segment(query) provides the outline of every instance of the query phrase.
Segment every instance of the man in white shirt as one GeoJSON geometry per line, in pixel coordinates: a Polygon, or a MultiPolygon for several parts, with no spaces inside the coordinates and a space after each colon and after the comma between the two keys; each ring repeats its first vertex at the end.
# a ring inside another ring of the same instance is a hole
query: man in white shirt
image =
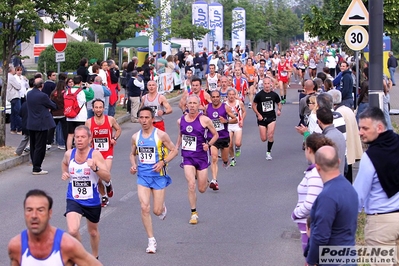
{"type": "Polygon", "coordinates": [[[22,134],[22,122],[19,113],[21,107],[21,103],[20,94],[21,86],[20,82],[16,79],[14,75],[15,73],[15,69],[13,66],[9,66],[8,74],[7,87],[7,95],[6,99],[11,103],[11,109],[10,124],[11,134],[22,134]]]}

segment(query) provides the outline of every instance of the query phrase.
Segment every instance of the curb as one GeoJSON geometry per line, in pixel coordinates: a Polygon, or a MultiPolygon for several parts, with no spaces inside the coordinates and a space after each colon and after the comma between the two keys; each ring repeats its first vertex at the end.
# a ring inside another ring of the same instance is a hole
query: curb
{"type": "MultiPolygon", "coordinates": [[[[4,171],[8,169],[12,168],[30,161],[30,154],[28,153],[20,156],[18,156],[1,161],[0,162],[0,172],[4,171]]],[[[130,121],[130,114],[126,114],[126,115],[120,117],[116,119],[118,123],[118,124],[122,124],[126,122],[130,121]]],[[[173,104],[181,100],[182,95],[181,94],[177,96],[168,100],[170,104],[173,104]]],[[[51,154],[51,150],[47,151],[46,150],[46,155],[51,154]]]]}

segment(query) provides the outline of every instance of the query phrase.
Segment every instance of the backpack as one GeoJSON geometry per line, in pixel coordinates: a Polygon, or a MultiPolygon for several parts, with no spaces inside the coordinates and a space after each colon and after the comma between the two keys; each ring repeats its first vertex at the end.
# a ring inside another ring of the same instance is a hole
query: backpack
{"type": "Polygon", "coordinates": [[[64,94],[64,113],[65,117],[70,118],[75,118],[79,113],[82,107],[80,107],[77,99],[77,95],[82,91],[82,88],[80,88],[74,93],[71,92],[71,88],[69,88],[67,94],[64,94]]]}

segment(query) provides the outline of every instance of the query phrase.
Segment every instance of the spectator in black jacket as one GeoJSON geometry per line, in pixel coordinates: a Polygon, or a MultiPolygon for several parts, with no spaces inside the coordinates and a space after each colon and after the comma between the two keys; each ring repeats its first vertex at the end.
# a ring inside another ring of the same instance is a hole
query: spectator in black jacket
{"type": "Polygon", "coordinates": [[[77,70],[77,75],[80,75],[82,77],[82,81],[85,82],[89,82],[89,77],[88,64],[88,60],[87,58],[83,58],[80,60],[79,67],[77,70]]]}
{"type": "Polygon", "coordinates": [[[57,75],[55,71],[51,70],[47,71],[47,80],[44,82],[42,92],[46,93],[48,96],[49,98],[51,93],[55,88],[56,86],[56,83],[57,75]]]}

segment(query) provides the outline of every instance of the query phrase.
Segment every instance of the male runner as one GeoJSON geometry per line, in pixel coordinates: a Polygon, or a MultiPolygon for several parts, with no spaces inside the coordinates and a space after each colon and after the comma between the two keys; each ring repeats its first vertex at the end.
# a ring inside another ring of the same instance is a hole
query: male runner
{"type": "Polygon", "coordinates": [[[138,111],[138,116],[142,129],[132,136],[132,150],[130,156],[131,166],[130,170],[131,174],[137,174],[137,186],[138,196],[141,206],[141,218],[148,237],[148,246],[146,250],[147,253],[156,253],[157,243],[154,237],[150,212],[150,199],[153,194],[153,212],[162,220],[166,218],[167,210],[164,202],[165,194],[165,188],[172,182],[171,178],[167,175],[166,170],[167,164],[176,156],[178,152],[167,133],[155,127],[154,122],[155,117],[152,107],[143,107],[138,111]]]}
{"type": "Polygon", "coordinates": [[[148,94],[144,95],[142,98],[141,102],[140,109],[146,106],[150,107],[153,111],[155,116],[154,119],[154,127],[155,127],[163,131],[165,131],[165,125],[163,117],[162,118],[163,115],[172,113],[172,108],[164,95],[159,94],[157,91],[157,85],[155,81],[149,81],[147,85],[148,90],[148,94]]]}
{"type": "Polygon", "coordinates": [[[277,79],[279,83],[280,91],[281,103],[284,104],[286,103],[286,96],[288,84],[289,82],[288,77],[288,73],[292,71],[292,69],[289,63],[285,58],[285,56],[282,56],[280,61],[277,66],[278,71],[277,75],[277,79]]]}
{"type": "Polygon", "coordinates": [[[236,117],[238,122],[233,124],[229,123],[228,128],[230,140],[229,147],[229,156],[231,159],[230,166],[236,166],[236,162],[235,157],[239,157],[241,155],[242,137],[242,133],[243,123],[246,116],[246,111],[243,102],[237,99],[237,93],[235,89],[231,88],[228,91],[228,96],[226,104],[231,109],[233,113],[236,117]],[[233,148],[235,144],[235,149],[233,148]]]}
{"type": "Polygon", "coordinates": [[[191,83],[191,91],[190,93],[186,92],[184,92],[181,99],[179,103],[179,106],[184,114],[188,113],[187,110],[187,104],[186,106],[187,101],[187,97],[190,95],[196,95],[200,100],[200,104],[199,109],[202,113],[205,109],[205,106],[209,103],[211,102],[211,98],[209,94],[201,88],[201,79],[197,78],[198,77],[193,77],[191,83]]]}
{"type": "Polygon", "coordinates": [[[90,241],[93,255],[98,258],[99,248],[99,242],[100,238],[98,228],[98,223],[100,219],[101,209],[101,201],[98,189],[98,183],[103,181],[109,184],[111,180],[111,176],[105,161],[100,152],[90,148],[91,140],[91,133],[89,128],[83,125],[81,125],[75,128],[74,137],[76,148],[69,150],[65,152],[61,167],[63,180],[69,180],[67,192],[66,216],[68,233],[80,241],[81,237],[79,231],[81,218],[85,215],[87,222],[87,228],[90,235],[90,241]]]}
{"type": "Polygon", "coordinates": [[[221,76],[219,73],[216,73],[215,65],[214,64],[210,64],[209,67],[209,73],[205,75],[206,79],[206,88],[208,93],[210,93],[212,91],[217,90],[219,81],[221,76]]]}
{"type": "MultiPolygon", "coordinates": [[[[100,151],[100,152],[105,160],[108,170],[111,171],[113,159],[113,151],[118,139],[121,134],[121,128],[114,117],[109,116],[104,114],[105,106],[103,100],[99,99],[92,100],[92,107],[94,114],[94,116],[86,121],[85,124],[90,129],[92,136],[92,142],[91,144],[94,149],[100,151]]],[[[108,197],[112,197],[114,192],[113,188],[111,183],[106,184],[106,192],[105,194],[103,182],[99,182],[98,187],[102,199],[101,203],[102,207],[106,207],[109,203],[108,197]]]]}
{"type": "Polygon", "coordinates": [[[196,194],[195,190],[196,184],[196,178],[198,181],[198,190],[200,193],[204,193],[208,185],[208,168],[209,164],[208,151],[213,144],[215,143],[219,136],[211,120],[207,117],[201,114],[199,110],[200,106],[200,98],[196,95],[193,94],[188,96],[186,100],[187,104],[188,113],[178,119],[179,135],[176,145],[177,147],[181,146],[183,161],[182,163],[186,179],[188,183],[188,194],[191,210],[191,216],[189,224],[198,224],[198,213],[196,209],[196,194]],[[205,133],[207,129],[213,135],[212,139],[207,142],[205,138],[205,133]]]}
{"type": "Polygon", "coordinates": [[[276,123],[276,119],[275,104],[277,103],[278,106],[277,115],[280,116],[282,107],[278,94],[272,91],[271,90],[271,78],[265,77],[263,81],[263,85],[264,89],[255,96],[253,104],[254,108],[253,109],[257,117],[257,121],[261,140],[263,142],[268,141],[266,156],[266,160],[272,160],[271,154],[271,150],[274,142],[274,132],[276,123]]]}
{"type": "Polygon", "coordinates": [[[24,212],[27,229],[11,239],[8,245],[8,252],[12,266],[25,265],[49,265],[53,266],[70,265],[97,266],[102,264],[86,251],[81,243],[73,237],[63,231],[62,230],[50,225],[49,221],[52,216],[52,209],[53,199],[41,190],[33,189],[26,194],[24,202],[24,212]]]}
{"type": "MultiPolygon", "coordinates": [[[[237,124],[237,119],[230,108],[223,102],[221,101],[220,92],[216,90],[211,92],[212,103],[207,105],[205,113],[212,121],[215,128],[219,135],[219,136],[215,143],[211,147],[210,151],[212,160],[211,163],[212,180],[208,186],[214,190],[219,190],[217,179],[218,169],[218,150],[221,149],[221,156],[223,163],[223,167],[227,168],[229,165],[228,155],[229,153],[229,147],[230,139],[228,129],[228,124],[237,124]]],[[[212,139],[212,134],[208,132],[207,135],[207,139],[212,139]]]]}
{"type": "Polygon", "coordinates": [[[245,104],[245,96],[249,88],[247,79],[243,77],[242,76],[242,71],[240,67],[235,67],[234,71],[233,84],[234,88],[237,90],[239,99],[241,99],[245,104]]]}
{"type": "Polygon", "coordinates": [[[224,102],[227,100],[227,96],[228,90],[232,87],[229,87],[229,82],[227,77],[226,76],[222,76],[220,80],[221,82],[221,86],[220,91],[221,101],[224,102]]]}

